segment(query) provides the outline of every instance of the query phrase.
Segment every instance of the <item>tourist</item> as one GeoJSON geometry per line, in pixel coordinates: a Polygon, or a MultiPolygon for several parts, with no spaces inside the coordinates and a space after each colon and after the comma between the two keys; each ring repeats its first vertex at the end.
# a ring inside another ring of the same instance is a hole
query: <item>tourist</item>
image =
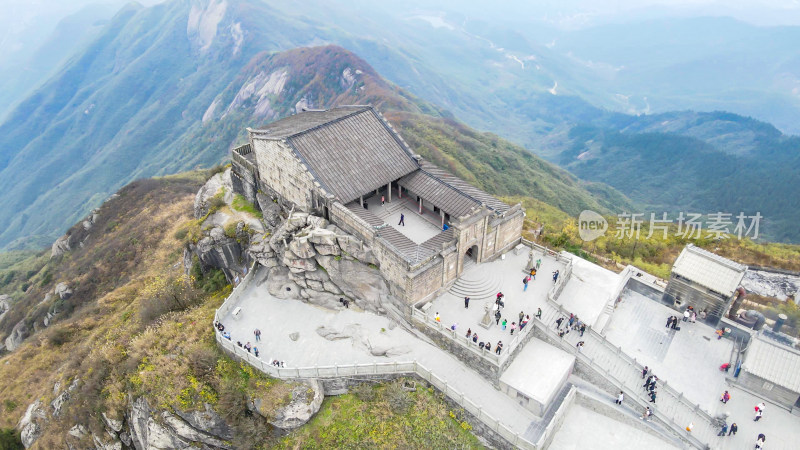
{"type": "Polygon", "coordinates": [[[254,331],[255,339],[257,342],[261,340],[261,333],[260,329],[255,329],[254,331]]]}
{"type": "Polygon", "coordinates": [[[472,332],[471,333],[471,328],[468,328],[468,329],[466,333],[466,337],[468,340],[471,336],[472,332]]]}
{"type": "Polygon", "coordinates": [[[523,291],[524,293],[527,289],[529,281],[529,277],[527,276],[526,275],[523,279],[523,291]]]}
{"type": "Polygon", "coordinates": [[[647,379],[644,385],[641,385],[646,389],[644,390],[648,390],[650,385],[653,381],[654,379],[654,375],[650,375],[647,379]]]}
{"type": "Polygon", "coordinates": [[[567,329],[563,329],[558,332],[558,336],[561,338],[562,338],[570,331],[567,329]]]}
{"type": "Polygon", "coordinates": [[[650,396],[650,402],[655,404],[656,402],[656,393],[655,391],[651,391],[650,396]]]}
{"type": "Polygon", "coordinates": [[[401,213],[400,218],[398,225],[399,226],[405,226],[404,219],[404,215],[405,214],[401,213]]]}
{"type": "Polygon", "coordinates": [[[500,300],[504,297],[504,294],[502,292],[498,292],[496,295],[496,304],[499,304],[500,300]]]}
{"type": "Polygon", "coordinates": [[[728,431],[728,425],[725,423],[724,422],[720,431],[717,435],[718,436],[726,436],[726,435],[728,431]]]}
{"type": "Polygon", "coordinates": [[[554,283],[558,281],[557,280],[559,275],[559,271],[557,270],[553,272],[553,281],[554,283]]]}
{"type": "MultiPolygon", "coordinates": [[[[559,328],[560,330],[563,320],[564,322],[564,317],[559,317],[555,322],[558,330],[559,328]]],[[[522,317],[521,318],[522,320],[522,317]]]]}
{"type": "Polygon", "coordinates": [[[692,431],[694,426],[693,422],[690,422],[685,428],[687,432],[691,432],[692,431]]]}
{"type": "Polygon", "coordinates": [[[526,316],[526,319],[523,319],[519,326],[520,332],[522,332],[522,331],[527,324],[528,322],[527,317],[529,316],[526,316]]]}
{"type": "Polygon", "coordinates": [[[642,370],[642,379],[645,379],[649,371],[649,367],[647,366],[645,366],[642,370]]]}
{"type": "Polygon", "coordinates": [[[724,403],[725,405],[730,399],[730,395],[728,391],[726,389],[722,395],[720,401],[724,403]]]}
{"type": "Polygon", "coordinates": [[[518,318],[519,316],[519,323],[521,323],[525,316],[524,312],[522,311],[520,311],[518,318]]]}
{"type": "Polygon", "coordinates": [[[500,355],[501,351],[503,346],[502,341],[498,341],[495,352],[498,355],[500,355]]]}
{"type": "Polygon", "coordinates": [[[641,419],[644,420],[648,420],[652,413],[652,412],[648,405],[643,412],[641,419]]]}
{"type": "Polygon", "coordinates": [[[697,313],[693,310],[692,309],[690,319],[691,323],[696,323],[697,313]]]}
{"type": "Polygon", "coordinates": [[[229,340],[231,340],[231,336],[229,331],[228,333],[227,331],[222,333],[223,337],[229,340]]]}
{"type": "Polygon", "coordinates": [[[756,450],[762,450],[765,442],[765,435],[763,434],[759,434],[756,442],[755,447],[756,450]]]}
{"type": "Polygon", "coordinates": [[[578,351],[582,351],[582,348],[584,345],[585,344],[584,341],[579,341],[576,345],[576,347],[578,351]]]}
{"type": "Polygon", "coordinates": [[[249,352],[251,352],[252,346],[250,342],[248,341],[244,346],[245,349],[249,352]]]}
{"type": "Polygon", "coordinates": [[[241,341],[237,341],[237,346],[242,347],[243,347],[243,343],[242,345],[241,341]]]}
{"type": "Polygon", "coordinates": [[[480,350],[483,350],[485,346],[484,342],[481,341],[478,346],[480,350]]]}
{"type": "Polygon", "coordinates": [[[614,403],[618,405],[622,405],[624,399],[624,395],[623,391],[620,391],[617,398],[614,403]]]}
{"type": "Polygon", "coordinates": [[[576,317],[571,313],[569,318],[568,321],[568,326],[571,328],[574,322],[576,317]]]}
{"type": "Polygon", "coordinates": [[[382,195],[381,198],[381,205],[384,206],[385,206],[385,196],[382,195]]]}
{"type": "Polygon", "coordinates": [[[672,324],[672,320],[673,316],[669,316],[667,320],[666,327],[666,328],[670,328],[670,327],[672,324]]]}
{"type": "Polygon", "coordinates": [[[687,322],[689,319],[691,315],[690,309],[688,308],[684,311],[683,316],[683,322],[687,322]]]}
{"type": "Polygon", "coordinates": [[[586,329],[586,325],[583,323],[582,323],[579,329],[580,331],[580,335],[582,338],[586,329]]]}
{"type": "Polygon", "coordinates": [[[499,322],[501,318],[501,313],[499,309],[498,308],[495,312],[495,314],[496,324],[499,325],[499,322]]]}
{"type": "Polygon", "coordinates": [[[503,319],[501,326],[502,326],[502,331],[505,331],[507,326],[507,319],[503,319]]]}
{"type": "Polygon", "coordinates": [[[537,319],[541,319],[542,313],[542,312],[541,308],[537,308],[537,312],[535,316],[537,319]]]}
{"type": "Polygon", "coordinates": [[[531,277],[534,281],[537,272],[536,268],[532,268],[530,274],[530,279],[531,277]]]}
{"type": "Polygon", "coordinates": [[[510,328],[510,333],[512,336],[516,328],[516,322],[512,322],[510,328]]]}
{"type": "Polygon", "coordinates": [[[455,331],[457,327],[457,323],[453,323],[450,328],[453,331],[455,331]]]}
{"type": "Polygon", "coordinates": [[[679,330],[679,327],[677,326],[678,322],[678,318],[676,316],[672,316],[672,323],[671,328],[674,330],[679,330]]]}
{"type": "Polygon", "coordinates": [[[725,330],[724,332],[724,328],[719,328],[721,329],[718,329],[714,332],[718,335],[717,340],[721,340],[722,336],[723,337],[725,330]]]}
{"type": "Polygon", "coordinates": [[[734,435],[735,437],[737,430],[738,432],[738,426],[736,423],[732,423],[729,429],[728,436],[734,435]]]}
{"type": "Polygon", "coordinates": [[[464,299],[465,309],[468,309],[470,300],[470,297],[465,297],[464,299]]]}
{"type": "Polygon", "coordinates": [[[765,406],[766,405],[762,402],[755,406],[755,416],[754,421],[757,421],[761,419],[764,411],[765,406]]]}
{"type": "Polygon", "coordinates": [[[436,311],[434,319],[436,321],[434,322],[441,323],[441,319],[438,312],[437,313],[436,311]]]}
{"type": "Polygon", "coordinates": [[[473,342],[473,343],[477,343],[478,339],[478,337],[477,333],[474,333],[472,338],[473,342]]]}
{"type": "Polygon", "coordinates": [[[484,349],[488,351],[491,351],[492,345],[489,341],[487,341],[485,346],[484,349]]]}
{"type": "Polygon", "coordinates": [[[537,271],[540,268],[541,264],[541,258],[537,259],[536,266],[537,271]]]}
{"type": "Polygon", "coordinates": [[[256,357],[260,356],[259,355],[259,351],[257,347],[253,347],[253,352],[256,357]]]}

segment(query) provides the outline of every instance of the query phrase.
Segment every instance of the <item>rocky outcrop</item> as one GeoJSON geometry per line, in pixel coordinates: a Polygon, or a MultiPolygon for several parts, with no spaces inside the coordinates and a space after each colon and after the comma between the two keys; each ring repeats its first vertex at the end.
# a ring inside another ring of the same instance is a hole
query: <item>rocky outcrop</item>
{"type": "Polygon", "coordinates": [[[42,407],[42,400],[37,400],[29,405],[25,413],[19,423],[17,428],[20,430],[22,443],[27,448],[31,447],[36,440],[43,434],[43,427],[47,419],[45,411],[42,407]]]}
{"type": "Polygon", "coordinates": [[[7,295],[3,294],[1,295],[0,296],[0,319],[1,321],[3,317],[10,309],[10,307],[11,297],[7,295]]]}
{"type": "Polygon", "coordinates": [[[331,327],[321,326],[316,329],[316,333],[325,339],[330,341],[343,340],[351,340],[353,346],[360,349],[373,356],[393,357],[403,355],[411,352],[409,347],[396,345],[387,337],[374,337],[370,338],[370,334],[359,324],[350,324],[340,330],[331,327]]]}
{"type": "Polygon", "coordinates": [[[220,192],[221,188],[225,190],[224,199],[229,205],[233,198],[233,186],[231,178],[231,171],[229,169],[221,173],[218,173],[211,177],[200,189],[195,196],[194,207],[193,211],[195,218],[199,218],[203,217],[209,212],[211,205],[211,199],[220,192]]]}
{"type": "Polygon", "coordinates": [[[274,411],[266,409],[265,403],[257,397],[248,399],[248,409],[268,419],[270,424],[280,429],[288,431],[293,430],[307,423],[320,409],[324,396],[324,389],[322,383],[317,380],[306,380],[293,387],[290,395],[291,399],[287,405],[274,411]]]}
{"type": "Polygon", "coordinates": [[[84,241],[88,238],[90,232],[97,220],[99,210],[95,209],[78,225],[71,228],[68,233],[56,240],[51,247],[51,258],[59,257],[75,248],[82,246],[84,241]]]}
{"type": "Polygon", "coordinates": [[[138,398],[132,402],[129,413],[130,439],[134,447],[139,450],[175,449],[194,448],[212,448],[227,449],[231,448],[225,441],[232,439],[232,431],[228,425],[206,405],[206,411],[194,413],[183,413],[179,416],[166,411],[154,412],[145,398],[138,398]]]}
{"type": "Polygon", "coordinates": [[[73,290],[65,282],[61,282],[56,285],[54,292],[63,300],[69,299],[73,295],[73,290]]]}
{"type": "Polygon", "coordinates": [[[5,347],[7,351],[13,351],[17,349],[22,343],[31,333],[31,331],[24,319],[18,322],[13,328],[10,334],[6,338],[5,343],[5,347]]]}

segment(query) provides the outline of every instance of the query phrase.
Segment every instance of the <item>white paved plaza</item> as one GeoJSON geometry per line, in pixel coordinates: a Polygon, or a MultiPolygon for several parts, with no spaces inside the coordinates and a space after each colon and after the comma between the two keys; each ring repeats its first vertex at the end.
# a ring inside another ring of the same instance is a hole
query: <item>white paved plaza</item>
{"type": "Polygon", "coordinates": [[[400,198],[393,196],[392,201],[386,201],[384,205],[381,205],[381,195],[375,195],[364,201],[368,204],[368,210],[417,244],[421,244],[431,238],[443,231],[440,222],[440,217],[434,217],[428,210],[423,210],[423,214],[419,214],[417,204],[408,197],[400,198]],[[404,215],[404,226],[399,225],[401,213],[404,215]]]}
{"type": "Polygon", "coordinates": [[[758,434],[763,433],[768,437],[766,449],[795,449],[800,438],[800,418],[774,404],[745,392],[726,381],[726,374],[718,369],[720,365],[729,360],[733,343],[727,339],[717,340],[712,327],[699,323],[680,322],[681,331],[668,330],[665,326],[668,315],[678,315],[675,311],[637,291],[627,289],[622,292],[622,300],[616,308],[612,322],[608,326],[606,336],[609,341],[621,347],[624,351],[652,369],[655,374],[667,380],[671,386],[699,405],[713,416],[726,412],[730,414],[729,423],[736,422],[739,428],[738,435],[725,440],[722,448],[741,449],[752,448],[758,434]],[[753,422],[753,407],[762,400],[768,407],[760,422],[753,422]],[[720,402],[719,398],[726,389],[733,396],[727,405],[720,402]]]}

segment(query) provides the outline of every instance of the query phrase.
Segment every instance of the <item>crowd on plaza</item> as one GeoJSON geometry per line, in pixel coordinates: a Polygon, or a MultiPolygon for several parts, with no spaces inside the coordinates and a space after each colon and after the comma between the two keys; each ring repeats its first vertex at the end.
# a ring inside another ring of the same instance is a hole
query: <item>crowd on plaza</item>
{"type": "MultiPolygon", "coordinates": [[[[236,343],[237,346],[258,357],[260,353],[259,349],[248,341],[243,344],[242,342],[237,340],[236,343]]],[[[232,341],[231,332],[225,331],[225,327],[220,321],[215,321],[214,326],[224,339],[232,341]]],[[[279,367],[285,367],[285,362],[270,358],[269,363],[274,366],[279,367]]],[[[261,339],[261,335],[262,333],[260,329],[255,329],[253,333],[255,342],[259,342],[261,339]]]]}

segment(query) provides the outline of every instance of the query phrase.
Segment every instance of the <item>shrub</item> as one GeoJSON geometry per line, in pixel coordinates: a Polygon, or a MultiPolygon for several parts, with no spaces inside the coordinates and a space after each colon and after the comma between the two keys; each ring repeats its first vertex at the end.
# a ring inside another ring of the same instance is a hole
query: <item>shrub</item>
{"type": "Polygon", "coordinates": [[[71,330],[64,326],[60,327],[56,327],[51,329],[47,335],[47,338],[53,346],[59,347],[68,342],[69,342],[73,334],[71,330]]]}
{"type": "Polygon", "coordinates": [[[360,400],[365,402],[369,402],[374,400],[376,396],[375,391],[373,387],[370,383],[361,383],[351,388],[350,391],[352,393],[360,400]]]}
{"type": "Polygon", "coordinates": [[[385,389],[384,396],[393,410],[400,412],[405,412],[410,407],[413,402],[413,400],[410,395],[403,386],[403,380],[399,379],[389,384],[385,389]]]}
{"type": "Polygon", "coordinates": [[[224,235],[230,238],[235,238],[236,236],[236,231],[238,224],[237,222],[232,222],[225,225],[224,230],[224,235]]]}
{"type": "Polygon", "coordinates": [[[25,448],[22,443],[20,433],[13,429],[9,428],[2,428],[0,431],[0,449],[7,450],[22,450],[25,448]]]}
{"type": "Polygon", "coordinates": [[[168,279],[157,279],[151,287],[150,285],[148,294],[142,302],[142,307],[140,311],[140,317],[145,325],[150,323],[167,312],[184,310],[200,302],[203,298],[198,290],[189,282],[188,278],[182,276],[168,279]]]}
{"type": "Polygon", "coordinates": [[[43,276],[40,282],[40,286],[43,287],[49,284],[53,280],[53,276],[52,272],[48,269],[43,276]]]}
{"type": "Polygon", "coordinates": [[[5,410],[5,411],[9,413],[13,412],[19,406],[16,402],[12,400],[7,399],[3,402],[5,410]]]}

